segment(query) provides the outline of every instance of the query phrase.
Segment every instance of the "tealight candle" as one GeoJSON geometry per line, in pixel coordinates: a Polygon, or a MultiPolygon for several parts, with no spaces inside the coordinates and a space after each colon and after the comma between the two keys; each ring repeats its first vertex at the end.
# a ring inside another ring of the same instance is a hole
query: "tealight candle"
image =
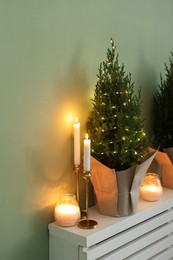
{"type": "Polygon", "coordinates": [[[79,206],[75,197],[75,195],[71,194],[64,194],[60,200],[56,205],[55,208],[54,213],[55,219],[58,225],[62,226],[67,227],[73,226],[77,224],[80,218],[80,211],[79,206]]]}
{"type": "Polygon", "coordinates": [[[159,179],[157,174],[153,173],[149,173],[151,174],[148,174],[144,177],[140,187],[140,193],[142,198],[147,201],[158,201],[161,197],[163,193],[163,190],[159,179]]]}

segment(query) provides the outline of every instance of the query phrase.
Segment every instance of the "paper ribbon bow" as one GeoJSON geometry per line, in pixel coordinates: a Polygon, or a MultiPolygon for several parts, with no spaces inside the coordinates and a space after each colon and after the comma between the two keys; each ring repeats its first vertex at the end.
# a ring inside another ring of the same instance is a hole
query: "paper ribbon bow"
{"type": "MultiPolygon", "coordinates": [[[[168,148],[163,150],[165,151],[163,152],[158,151],[155,157],[156,160],[160,167],[161,179],[162,184],[164,187],[173,189],[173,148],[168,148]]],[[[156,151],[152,148],[149,148],[150,153],[151,152],[156,151]]]]}

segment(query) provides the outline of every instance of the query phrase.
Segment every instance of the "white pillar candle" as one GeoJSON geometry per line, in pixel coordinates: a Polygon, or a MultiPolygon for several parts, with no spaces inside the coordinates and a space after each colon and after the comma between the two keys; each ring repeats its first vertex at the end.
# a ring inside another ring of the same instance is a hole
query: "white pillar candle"
{"type": "Polygon", "coordinates": [[[78,122],[78,118],[76,118],[74,126],[74,165],[80,165],[80,123],[78,122]]]}
{"type": "Polygon", "coordinates": [[[90,147],[91,141],[92,140],[88,139],[88,134],[86,134],[86,138],[84,140],[84,171],[90,171],[90,147]]]}

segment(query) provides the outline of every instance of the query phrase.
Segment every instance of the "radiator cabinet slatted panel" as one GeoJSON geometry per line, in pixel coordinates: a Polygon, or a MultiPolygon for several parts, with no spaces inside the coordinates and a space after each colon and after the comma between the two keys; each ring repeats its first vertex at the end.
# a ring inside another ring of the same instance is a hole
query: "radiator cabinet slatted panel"
{"type": "Polygon", "coordinates": [[[91,230],[84,230],[77,227],[64,228],[56,226],[56,222],[49,224],[49,260],[128,260],[169,260],[173,259],[173,190],[163,188],[163,196],[159,202],[147,202],[139,200],[137,212],[134,215],[122,218],[117,218],[100,215],[94,207],[89,209],[89,215],[93,219],[98,221],[98,228],[91,230]]]}
{"type": "MultiPolygon", "coordinates": [[[[168,237],[164,237],[162,240],[155,243],[141,250],[137,248],[136,247],[137,253],[135,254],[131,254],[134,250],[132,249],[131,251],[127,249],[125,251],[119,250],[114,251],[102,257],[96,259],[113,260],[117,259],[120,260],[124,259],[125,260],[129,259],[134,260],[140,260],[138,259],[146,260],[151,258],[157,255],[162,253],[165,249],[168,249],[171,245],[172,247],[173,236],[166,236],[168,237]]],[[[134,246],[136,245],[131,245],[134,246]]],[[[161,259],[164,260],[166,259],[161,259]]],[[[170,259],[169,257],[168,259],[170,259]]]]}
{"type": "MultiPolygon", "coordinates": [[[[121,233],[94,246],[88,249],[84,247],[83,251],[87,253],[88,257],[88,259],[95,259],[102,256],[103,255],[124,245],[135,239],[138,239],[143,236],[148,232],[150,232],[155,229],[173,220],[173,210],[169,210],[158,215],[139,224],[121,233]]],[[[163,229],[162,227],[163,231],[167,228],[164,225],[163,229]]],[[[161,237],[164,234],[164,233],[161,233],[161,237]]],[[[169,226],[168,228],[168,233],[169,231],[169,226]]],[[[158,239],[158,237],[155,238],[158,239]]],[[[146,240],[146,238],[143,239],[146,240]]]]}

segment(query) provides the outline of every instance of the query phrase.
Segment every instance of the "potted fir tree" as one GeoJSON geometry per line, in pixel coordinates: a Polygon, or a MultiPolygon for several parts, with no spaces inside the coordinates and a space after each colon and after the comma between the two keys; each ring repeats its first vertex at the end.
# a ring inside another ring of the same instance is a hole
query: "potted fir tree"
{"type": "Polygon", "coordinates": [[[153,123],[154,141],[156,146],[160,146],[160,149],[163,150],[164,148],[168,148],[173,147],[173,52],[171,52],[171,57],[169,58],[170,64],[169,68],[165,63],[165,68],[166,72],[165,76],[167,77],[164,80],[161,74],[160,77],[160,83],[159,87],[154,96],[153,101],[153,123]]]}
{"type": "Polygon", "coordinates": [[[165,80],[160,73],[160,84],[154,96],[153,101],[153,122],[154,144],[155,147],[160,147],[160,152],[157,154],[156,159],[160,165],[161,169],[161,173],[162,183],[165,187],[173,188],[173,131],[173,52],[171,52],[171,56],[168,61],[170,62],[169,67],[165,62],[165,80]]]}
{"type": "Polygon", "coordinates": [[[92,176],[91,180],[95,189],[96,200],[100,212],[107,215],[123,216],[133,213],[137,202],[138,190],[140,183],[152,159],[151,159],[139,169],[137,166],[141,161],[147,149],[147,140],[144,128],[144,122],[141,118],[141,91],[136,95],[134,92],[134,84],[131,80],[131,75],[125,75],[124,65],[120,66],[119,61],[119,54],[115,55],[116,46],[111,38],[111,47],[107,51],[107,60],[100,65],[97,82],[95,88],[94,99],[92,100],[93,106],[87,121],[87,131],[92,140],[91,149],[92,158],[91,162],[92,172],[92,176]],[[115,209],[112,205],[112,203],[116,204],[115,209]],[[140,175],[136,173],[140,171],[140,175]]]}

